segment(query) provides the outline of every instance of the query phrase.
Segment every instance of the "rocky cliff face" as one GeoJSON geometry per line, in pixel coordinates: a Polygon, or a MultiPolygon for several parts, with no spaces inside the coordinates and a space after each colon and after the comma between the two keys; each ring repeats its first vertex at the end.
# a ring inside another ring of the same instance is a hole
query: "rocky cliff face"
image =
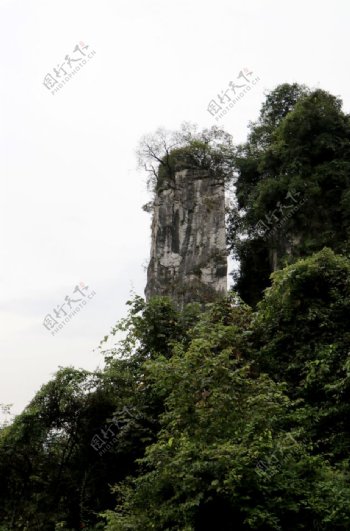
{"type": "Polygon", "coordinates": [[[202,170],[184,170],[176,173],[173,180],[164,182],[157,193],[154,204],[152,227],[151,257],[147,274],[147,285],[145,291],[147,301],[154,295],[164,295],[172,297],[179,306],[192,301],[209,302],[226,293],[227,287],[227,262],[225,224],[225,201],[224,184],[202,170]]]}

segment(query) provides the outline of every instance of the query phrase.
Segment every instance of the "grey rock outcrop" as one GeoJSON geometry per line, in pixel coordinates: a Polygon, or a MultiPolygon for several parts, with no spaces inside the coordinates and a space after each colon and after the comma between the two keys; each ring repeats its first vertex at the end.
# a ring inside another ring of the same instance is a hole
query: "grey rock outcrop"
{"type": "Polygon", "coordinates": [[[157,191],[153,208],[151,255],[147,273],[146,299],[159,295],[172,297],[180,307],[189,302],[210,302],[225,294],[227,290],[227,261],[225,223],[225,196],[224,183],[205,171],[199,170],[184,170],[176,173],[174,179],[165,181],[157,191]]]}

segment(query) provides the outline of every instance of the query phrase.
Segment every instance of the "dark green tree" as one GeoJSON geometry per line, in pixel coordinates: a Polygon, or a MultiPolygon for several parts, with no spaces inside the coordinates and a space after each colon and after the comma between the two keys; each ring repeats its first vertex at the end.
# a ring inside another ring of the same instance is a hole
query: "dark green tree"
{"type": "MultiPolygon", "coordinates": [[[[37,529],[50,531],[61,527],[68,530],[79,529],[83,525],[96,525],[99,511],[111,506],[112,499],[108,483],[123,479],[126,474],[132,472],[133,454],[119,448],[100,457],[91,445],[92,438],[106,426],[116,410],[128,403],[128,393],[121,400],[119,391],[114,387],[111,375],[92,374],[86,371],[68,368],[60,370],[54,378],[40,390],[25,410],[7,427],[0,433],[0,476],[2,480],[0,487],[0,522],[8,529],[37,529]]],[[[120,368],[125,380],[130,378],[130,372],[120,362],[120,368]]],[[[137,445],[134,449],[137,456],[137,445]]]]}
{"type": "Polygon", "coordinates": [[[327,246],[339,253],[347,254],[349,250],[350,144],[350,127],[349,116],[342,111],[339,99],[322,90],[311,91],[297,85],[282,85],[268,95],[257,123],[252,124],[247,143],[238,147],[235,160],[237,205],[230,215],[228,235],[231,248],[242,265],[237,280],[237,288],[244,300],[254,305],[261,298],[263,289],[269,285],[269,274],[300,257],[306,256],[327,246]],[[258,261],[263,267],[256,267],[258,261]]]}
{"type": "Polygon", "coordinates": [[[324,250],[273,274],[273,286],[267,290],[254,321],[254,359],[259,360],[260,370],[266,372],[277,382],[286,381],[289,398],[300,400],[305,407],[305,416],[304,423],[312,437],[317,452],[322,452],[332,463],[348,459],[350,451],[350,335],[349,326],[350,304],[350,260],[336,255],[329,249],[324,250]]]}
{"type": "Polygon", "coordinates": [[[211,306],[190,333],[191,341],[186,347],[183,343],[174,344],[172,357],[160,356],[144,363],[145,377],[155,394],[162,398],[166,408],[160,417],[160,429],[156,441],[147,447],[144,458],[139,461],[138,475],[116,486],[115,490],[118,500],[117,510],[105,512],[109,531],[131,530],[245,530],[256,529],[293,531],[299,529],[346,529],[349,524],[350,512],[347,499],[349,491],[343,471],[333,469],[319,456],[312,455],[306,434],[298,423],[297,405],[286,396],[285,386],[258,372],[253,362],[247,361],[250,350],[251,311],[237,300],[228,300],[211,306]]]}

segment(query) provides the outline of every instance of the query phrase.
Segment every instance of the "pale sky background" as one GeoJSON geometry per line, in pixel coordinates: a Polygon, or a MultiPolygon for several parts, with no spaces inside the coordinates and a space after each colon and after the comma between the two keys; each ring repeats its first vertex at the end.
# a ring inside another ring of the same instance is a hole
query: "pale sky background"
{"type": "Polygon", "coordinates": [[[246,138],[248,121],[256,119],[265,92],[283,82],[297,82],[325,89],[343,98],[345,111],[350,111],[349,71],[349,5],[347,0],[288,0],[209,1],[197,0],[73,0],[0,0],[0,146],[0,403],[14,403],[14,413],[19,412],[61,365],[93,369],[102,364],[101,355],[95,349],[117,320],[125,315],[131,288],[142,295],[145,284],[144,264],[148,261],[150,242],[150,216],[140,209],[148,199],[144,174],[136,170],[135,148],[140,137],[160,126],[176,130],[184,120],[206,127],[217,124],[207,111],[207,105],[246,66],[261,80],[219,123],[239,142],[246,138]],[[45,315],[64,300],[79,282],[84,282],[96,291],[96,296],[54,338],[42,325],[45,315]],[[43,85],[44,76],[69,54],[80,40],[97,53],[54,97],[43,85]]]}

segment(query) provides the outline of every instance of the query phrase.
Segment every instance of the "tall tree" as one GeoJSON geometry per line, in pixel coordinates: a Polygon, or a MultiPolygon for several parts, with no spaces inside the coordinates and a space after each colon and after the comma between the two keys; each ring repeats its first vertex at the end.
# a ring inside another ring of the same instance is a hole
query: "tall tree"
{"type": "Polygon", "coordinates": [[[349,250],[350,222],[350,118],[342,111],[339,99],[322,90],[311,91],[297,85],[282,85],[269,94],[260,114],[258,122],[252,125],[247,143],[238,147],[235,160],[236,176],[237,206],[231,213],[229,224],[229,241],[234,254],[242,262],[237,281],[238,291],[247,302],[254,304],[261,298],[262,290],[269,285],[269,273],[302,256],[306,256],[327,246],[338,252],[347,254],[349,250]],[[263,268],[257,268],[257,256],[263,268]]]}

